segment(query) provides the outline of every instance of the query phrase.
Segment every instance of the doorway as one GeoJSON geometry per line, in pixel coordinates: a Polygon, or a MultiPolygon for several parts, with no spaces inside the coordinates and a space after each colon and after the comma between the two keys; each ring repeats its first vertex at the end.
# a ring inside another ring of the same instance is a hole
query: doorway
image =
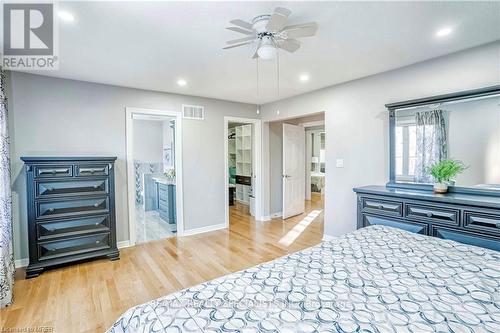
{"type": "Polygon", "coordinates": [[[280,217],[285,221],[289,218],[313,210],[322,212],[324,207],[325,181],[325,149],[326,137],[324,121],[324,112],[317,114],[279,121],[269,122],[270,178],[270,218],[280,217]]]}
{"type": "Polygon", "coordinates": [[[224,123],[225,161],[224,165],[225,169],[225,182],[224,186],[225,196],[225,226],[229,227],[231,216],[237,215],[244,218],[252,218],[256,220],[262,220],[261,185],[261,121],[258,119],[251,119],[235,117],[224,117],[224,123]]]}
{"type": "Polygon", "coordinates": [[[128,177],[129,233],[131,245],[177,236],[183,232],[182,206],[181,139],[181,132],[180,113],[157,110],[126,108],[127,122],[127,173],[128,177]]]}

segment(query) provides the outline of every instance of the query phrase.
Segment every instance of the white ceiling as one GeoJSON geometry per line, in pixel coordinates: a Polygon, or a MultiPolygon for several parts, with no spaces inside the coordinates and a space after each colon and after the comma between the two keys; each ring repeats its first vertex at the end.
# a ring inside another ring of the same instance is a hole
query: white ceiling
{"type": "Polygon", "coordinates": [[[60,22],[60,70],[56,72],[44,72],[40,74],[116,85],[259,104],[299,94],[334,84],[385,71],[500,39],[500,2],[456,2],[61,2],[59,8],[74,14],[75,22],[60,22]],[[249,21],[256,15],[271,13],[277,5],[288,8],[293,12],[289,19],[290,24],[317,21],[319,25],[317,36],[303,39],[303,47],[293,54],[282,52],[280,59],[280,91],[277,95],[276,62],[260,62],[260,94],[257,93],[256,61],[251,59],[256,46],[252,45],[222,51],[225,41],[245,36],[225,29],[231,19],[238,18],[249,21]],[[437,30],[448,26],[454,29],[451,35],[440,39],[434,37],[437,30]],[[308,73],[311,79],[307,82],[300,82],[299,74],[308,73]],[[189,83],[181,88],[176,82],[180,77],[189,83]]]}

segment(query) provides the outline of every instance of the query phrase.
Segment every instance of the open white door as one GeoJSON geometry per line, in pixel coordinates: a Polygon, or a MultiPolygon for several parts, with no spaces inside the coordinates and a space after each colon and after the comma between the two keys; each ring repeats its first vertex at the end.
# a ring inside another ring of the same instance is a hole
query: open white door
{"type": "Polygon", "coordinates": [[[283,219],[303,213],[305,209],[305,131],[304,127],[288,124],[283,124],[283,219]]]}

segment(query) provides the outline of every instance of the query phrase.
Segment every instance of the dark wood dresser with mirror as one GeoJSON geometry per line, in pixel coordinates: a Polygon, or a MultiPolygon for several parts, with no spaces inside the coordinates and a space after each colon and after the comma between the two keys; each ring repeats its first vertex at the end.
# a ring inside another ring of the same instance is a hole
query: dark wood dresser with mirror
{"type": "Polygon", "coordinates": [[[29,264],[26,270],[26,278],[37,277],[46,268],[83,260],[106,257],[112,260],[119,259],[119,254],[116,243],[115,199],[114,188],[114,163],[117,157],[21,157],[25,164],[27,192],[28,231],[29,251],[29,264]]]}
{"type": "Polygon", "coordinates": [[[367,186],[355,188],[358,210],[357,227],[361,228],[366,226],[380,224],[399,228],[409,231],[500,251],[500,85],[395,103],[387,104],[389,123],[389,182],[384,186],[367,186]],[[467,167],[462,172],[447,179],[448,193],[436,195],[433,191],[433,183],[438,181],[431,175],[430,168],[440,162],[450,160],[458,162],[467,167]]]}

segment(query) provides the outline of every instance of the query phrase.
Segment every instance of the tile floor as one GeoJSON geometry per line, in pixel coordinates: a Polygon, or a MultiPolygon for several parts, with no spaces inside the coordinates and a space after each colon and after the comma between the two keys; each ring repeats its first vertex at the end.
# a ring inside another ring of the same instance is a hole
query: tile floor
{"type": "Polygon", "coordinates": [[[136,211],[136,239],[137,243],[143,243],[155,240],[167,238],[176,236],[176,224],[169,224],[165,221],[160,218],[158,211],[148,211],[146,212],[142,209],[137,208],[136,211]]]}

